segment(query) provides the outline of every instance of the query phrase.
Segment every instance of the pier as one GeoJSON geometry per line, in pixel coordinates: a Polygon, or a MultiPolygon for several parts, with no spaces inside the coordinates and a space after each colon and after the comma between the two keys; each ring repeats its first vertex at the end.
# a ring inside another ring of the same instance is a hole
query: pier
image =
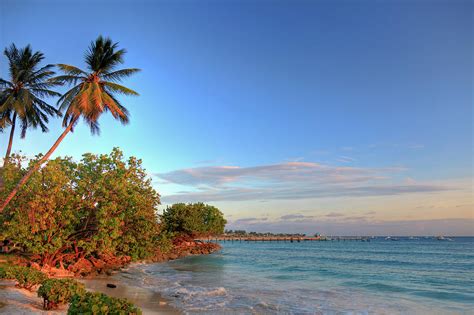
{"type": "Polygon", "coordinates": [[[202,238],[196,239],[196,241],[207,242],[297,242],[320,241],[354,241],[369,242],[372,237],[364,236],[330,236],[311,237],[299,236],[288,237],[266,236],[241,236],[243,237],[235,236],[211,236],[213,237],[202,238]]]}

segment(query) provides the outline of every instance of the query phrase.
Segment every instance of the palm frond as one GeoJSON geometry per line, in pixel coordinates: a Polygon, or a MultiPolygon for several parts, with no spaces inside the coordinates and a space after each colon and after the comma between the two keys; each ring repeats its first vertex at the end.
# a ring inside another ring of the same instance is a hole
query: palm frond
{"type": "Polygon", "coordinates": [[[12,87],[13,85],[12,83],[6,80],[0,78],[0,88],[4,89],[8,87],[12,87]]]}
{"type": "Polygon", "coordinates": [[[141,71],[141,69],[135,68],[131,68],[129,69],[123,69],[108,73],[106,73],[102,75],[102,79],[107,81],[120,82],[121,80],[134,74],[141,71]]]}
{"type": "Polygon", "coordinates": [[[114,105],[113,107],[109,105],[108,108],[111,111],[112,115],[115,111],[116,115],[113,116],[117,119],[119,119],[122,124],[125,125],[129,123],[129,116],[130,118],[129,112],[120,102],[119,100],[115,98],[112,94],[106,93],[105,93],[113,102],[109,103],[114,105]]]}
{"type": "MultiPolygon", "coordinates": [[[[53,115],[61,116],[61,112],[57,109],[39,98],[33,95],[33,102],[36,107],[37,107],[38,111],[43,111],[50,116],[55,116],[53,115]]],[[[46,121],[49,119],[45,119],[46,121]]]]}
{"type": "Polygon", "coordinates": [[[15,98],[12,93],[8,93],[4,95],[2,95],[2,97],[0,107],[1,111],[3,112],[8,110],[12,110],[14,102],[15,102],[15,98]]]}
{"type": "Polygon", "coordinates": [[[83,81],[87,79],[88,78],[84,76],[72,75],[61,75],[49,79],[48,82],[52,83],[53,84],[62,84],[66,83],[67,84],[71,84],[76,85],[78,81],[83,81]]]}
{"type": "Polygon", "coordinates": [[[50,90],[46,89],[36,88],[30,88],[31,92],[36,96],[41,97],[60,97],[61,95],[61,94],[55,91],[50,90]]]}
{"type": "Polygon", "coordinates": [[[76,67],[71,65],[63,64],[57,64],[57,66],[60,70],[69,75],[77,76],[78,75],[82,75],[87,76],[87,73],[79,68],[76,67]]]}
{"type": "Polygon", "coordinates": [[[21,129],[20,136],[23,140],[24,139],[26,135],[26,132],[28,128],[28,123],[23,120],[21,120],[20,131],[21,129]]]}
{"type": "Polygon", "coordinates": [[[65,93],[58,99],[57,104],[59,105],[59,109],[61,112],[65,111],[70,107],[71,103],[80,91],[82,86],[83,85],[79,85],[75,86],[65,93]]]}
{"type": "Polygon", "coordinates": [[[13,44],[3,52],[9,61],[10,81],[4,80],[0,80],[0,86],[4,89],[0,94],[0,116],[1,124],[4,125],[11,123],[11,116],[15,114],[20,121],[21,136],[24,137],[28,128],[35,128],[40,127],[44,132],[48,130],[47,125],[50,116],[58,115],[58,111],[53,107],[46,103],[42,98],[60,96],[58,92],[53,91],[51,88],[60,83],[48,81],[55,73],[53,70],[53,65],[46,65],[40,68],[40,63],[44,59],[44,55],[38,51],[34,52],[29,45],[20,49],[13,44]]]}
{"type": "Polygon", "coordinates": [[[98,121],[99,120],[89,119],[86,118],[85,120],[87,124],[88,124],[92,134],[95,135],[100,135],[100,125],[98,121]]]}
{"type": "Polygon", "coordinates": [[[123,57],[126,52],[124,49],[116,50],[118,46],[118,43],[113,43],[110,38],[106,38],[99,36],[95,42],[91,42],[89,49],[85,55],[86,63],[88,64],[88,68],[93,72],[98,73],[104,73],[112,71],[115,67],[123,62],[123,57]]]}
{"type": "Polygon", "coordinates": [[[30,85],[43,82],[48,79],[54,76],[55,72],[53,71],[46,71],[35,75],[31,75],[27,76],[23,79],[23,83],[26,84],[30,85]]]}
{"type": "Polygon", "coordinates": [[[9,62],[9,74],[12,81],[15,81],[17,76],[18,76],[18,66],[20,58],[18,48],[14,45],[16,44],[11,44],[10,47],[6,48],[5,47],[4,54],[7,58],[9,62]]]}
{"type": "Polygon", "coordinates": [[[27,120],[28,119],[28,115],[31,115],[31,108],[33,103],[33,99],[32,95],[26,90],[22,89],[18,92],[18,94],[15,100],[14,107],[15,112],[17,113],[19,118],[23,120],[27,120]]]}
{"type": "Polygon", "coordinates": [[[51,70],[53,69],[54,65],[47,65],[35,71],[32,70],[24,79],[24,82],[30,84],[41,82],[53,76],[55,72],[51,70]]]}
{"type": "Polygon", "coordinates": [[[12,124],[12,117],[11,110],[7,110],[0,112],[0,128],[6,128],[7,126],[12,124]]]}
{"type": "Polygon", "coordinates": [[[101,83],[105,88],[105,89],[107,92],[124,94],[125,95],[131,95],[138,96],[139,94],[135,91],[119,84],[118,84],[111,82],[102,81],[101,83]]]}

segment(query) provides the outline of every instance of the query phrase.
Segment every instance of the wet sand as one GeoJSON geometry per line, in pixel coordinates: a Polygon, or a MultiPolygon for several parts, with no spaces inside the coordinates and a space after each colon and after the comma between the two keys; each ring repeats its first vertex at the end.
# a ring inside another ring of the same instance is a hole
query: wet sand
{"type": "Polygon", "coordinates": [[[115,275],[107,277],[102,277],[90,279],[80,279],[80,281],[85,284],[87,290],[90,291],[101,292],[114,297],[125,298],[141,308],[144,314],[182,314],[179,310],[169,305],[169,301],[163,298],[160,294],[147,289],[132,285],[122,279],[120,273],[115,275]],[[108,283],[117,285],[117,288],[107,288],[108,283]]]}

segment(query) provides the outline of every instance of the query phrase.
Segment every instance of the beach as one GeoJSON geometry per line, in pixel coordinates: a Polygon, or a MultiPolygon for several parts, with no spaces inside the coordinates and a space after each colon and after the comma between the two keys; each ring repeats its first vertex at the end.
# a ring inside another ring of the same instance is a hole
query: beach
{"type": "MultiPolygon", "coordinates": [[[[435,238],[412,238],[404,237],[395,242],[384,238],[376,238],[366,242],[348,241],[302,242],[226,242],[221,250],[209,255],[197,255],[160,263],[133,263],[110,275],[80,279],[89,291],[99,291],[115,297],[127,298],[141,308],[144,314],[198,314],[234,313],[281,314],[469,314],[473,307],[474,289],[472,265],[474,261],[474,238],[454,238],[450,241],[440,241],[435,238]],[[117,288],[108,288],[106,284],[114,284],[117,288]]],[[[0,314],[46,314],[41,308],[43,302],[33,293],[15,288],[13,281],[1,281],[0,286],[0,301],[7,304],[0,308],[0,314]]],[[[63,308],[49,314],[63,314],[67,311],[63,308]]]]}
{"type": "MultiPolygon", "coordinates": [[[[171,306],[168,300],[163,298],[160,294],[149,289],[137,286],[130,283],[131,279],[127,279],[127,272],[123,271],[110,276],[101,276],[85,279],[79,279],[80,282],[84,283],[88,291],[99,292],[104,293],[110,296],[121,298],[126,298],[142,309],[143,313],[152,315],[167,314],[171,315],[178,314],[182,314],[179,310],[171,306]],[[116,288],[107,288],[108,283],[116,284],[116,288]]],[[[42,298],[37,297],[36,291],[29,291],[25,289],[16,288],[14,280],[0,280],[0,314],[22,315],[25,314],[67,314],[67,305],[61,305],[58,310],[43,311],[43,302],[42,298]]]]}
{"type": "MultiPolygon", "coordinates": [[[[146,262],[125,263],[130,260],[111,260],[117,264],[102,265],[100,271],[89,264],[88,274],[81,278],[77,272],[75,279],[83,283],[88,291],[95,292],[100,292],[112,297],[124,298],[141,308],[144,314],[181,314],[180,310],[170,304],[170,300],[165,298],[154,288],[147,287],[140,266],[161,264],[170,260],[191,256],[208,255],[220,249],[219,245],[212,243],[195,242],[186,238],[181,238],[168,253],[159,252],[151,259],[146,262]],[[108,287],[109,283],[114,287],[108,287]]],[[[16,287],[14,280],[0,280],[0,314],[66,314],[68,306],[63,304],[58,310],[46,312],[43,309],[43,300],[38,297],[35,290],[30,291],[16,287]]],[[[75,273],[62,269],[53,268],[45,270],[51,278],[71,277],[75,273]]],[[[6,259],[0,259],[0,263],[8,263],[9,260],[13,260],[13,255],[6,259]]]]}
{"type": "Polygon", "coordinates": [[[131,301],[142,309],[143,314],[182,314],[179,310],[170,305],[170,301],[164,298],[157,292],[137,285],[133,285],[133,279],[126,270],[110,276],[97,277],[89,279],[81,279],[80,282],[84,283],[87,290],[91,291],[104,293],[112,297],[125,298],[131,301]],[[117,288],[111,288],[107,287],[107,284],[115,284],[117,288]]]}
{"type": "Polygon", "coordinates": [[[16,288],[14,280],[0,280],[0,314],[10,314],[14,315],[33,314],[66,314],[67,306],[63,304],[59,309],[52,311],[43,311],[43,300],[37,296],[36,292],[30,291],[24,289],[16,288]]]}

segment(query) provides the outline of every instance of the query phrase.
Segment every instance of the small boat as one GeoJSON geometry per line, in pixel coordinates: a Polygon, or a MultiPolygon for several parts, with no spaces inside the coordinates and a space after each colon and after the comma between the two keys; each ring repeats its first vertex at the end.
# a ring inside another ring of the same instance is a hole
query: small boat
{"type": "Polygon", "coordinates": [[[454,241],[450,238],[449,238],[442,236],[438,236],[435,238],[439,241],[454,241]]]}

